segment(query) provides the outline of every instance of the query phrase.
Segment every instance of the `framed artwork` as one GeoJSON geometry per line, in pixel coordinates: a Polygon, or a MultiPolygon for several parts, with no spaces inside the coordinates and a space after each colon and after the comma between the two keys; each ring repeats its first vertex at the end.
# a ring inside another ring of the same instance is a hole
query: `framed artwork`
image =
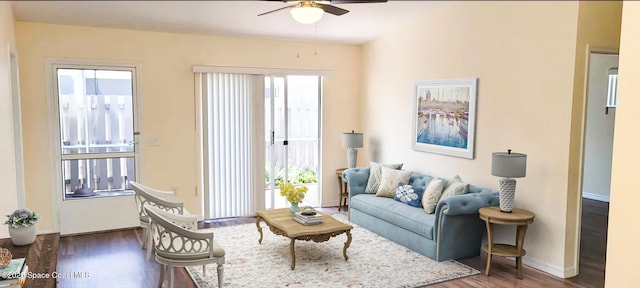
{"type": "Polygon", "coordinates": [[[474,145],[476,114],[477,86],[478,78],[464,78],[466,79],[433,80],[415,81],[413,89],[413,113],[412,146],[413,150],[440,154],[472,159],[474,158],[474,145]]]}

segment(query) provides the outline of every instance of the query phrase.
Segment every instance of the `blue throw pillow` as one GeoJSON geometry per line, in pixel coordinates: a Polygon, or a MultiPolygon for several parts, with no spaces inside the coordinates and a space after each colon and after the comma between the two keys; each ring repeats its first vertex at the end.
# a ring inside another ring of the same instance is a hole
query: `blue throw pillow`
{"type": "Polygon", "coordinates": [[[422,199],[424,192],[424,187],[415,187],[404,183],[400,183],[394,197],[394,200],[416,207],[422,207],[422,199]]]}

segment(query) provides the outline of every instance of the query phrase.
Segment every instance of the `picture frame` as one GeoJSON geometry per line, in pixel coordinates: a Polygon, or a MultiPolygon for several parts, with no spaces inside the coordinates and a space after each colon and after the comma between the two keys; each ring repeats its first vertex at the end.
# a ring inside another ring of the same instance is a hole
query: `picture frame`
{"type": "Polygon", "coordinates": [[[474,149],[478,78],[462,78],[462,79],[428,80],[414,81],[413,94],[413,116],[412,121],[413,125],[411,140],[413,150],[452,156],[470,159],[474,159],[474,149]]]}

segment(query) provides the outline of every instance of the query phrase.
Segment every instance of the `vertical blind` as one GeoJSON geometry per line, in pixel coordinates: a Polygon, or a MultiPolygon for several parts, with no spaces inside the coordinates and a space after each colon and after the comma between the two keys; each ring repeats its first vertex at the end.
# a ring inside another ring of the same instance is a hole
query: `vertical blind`
{"type": "Polygon", "coordinates": [[[252,172],[255,164],[252,158],[253,140],[252,110],[253,78],[258,76],[242,74],[212,73],[206,73],[203,90],[203,138],[205,143],[203,151],[204,160],[203,167],[205,177],[204,182],[205,214],[205,218],[217,218],[245,216],[253,213],[252,187],[253,179],[252,172]]]}

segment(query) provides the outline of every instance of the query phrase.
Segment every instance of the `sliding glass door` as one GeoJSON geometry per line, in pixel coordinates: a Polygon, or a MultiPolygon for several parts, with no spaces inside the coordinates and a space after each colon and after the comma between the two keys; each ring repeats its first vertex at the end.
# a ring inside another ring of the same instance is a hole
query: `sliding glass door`
{"type": "Polygon", "coordinates": [[[253,215],[256,210],[280,208],[290,205],[279,194],[278,185],[283,182],[308,186],[308,191],[302,205],[319,206],[321,202],[318,184],[320,165],[320,120],[319,116],[322,78],[318,76],[273,76],[253,74],[237,74],[212,72],[198,74],[197,81],[201,90],[201,105],[202,173],[203,209],[206,219],[253,215]]]}
{"type": "Polygon", "coordinates": [[[264,141],[265,157],[265,209],[288,207],[288,203],[284,197],[280,196],[278,187],[281,182],[307,186],[308,190],[302,205],[320,206],[320,194],[318,190],[318,183],[320,141],[320,124],[319,111],[321,95],[321,76],[290,76],[265,76],[264,81],[265,90],[264,113],[265,137],[264,141]]]}

